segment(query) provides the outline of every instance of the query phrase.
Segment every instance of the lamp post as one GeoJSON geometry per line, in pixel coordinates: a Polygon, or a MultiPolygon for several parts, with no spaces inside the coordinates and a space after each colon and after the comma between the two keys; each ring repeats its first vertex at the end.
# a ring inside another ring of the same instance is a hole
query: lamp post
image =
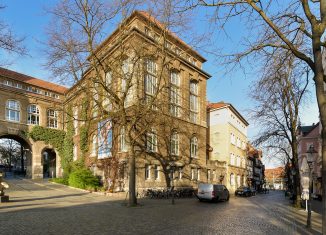
{"type": "Polygon", "coordinates": [[[307,158],[306,158],[308,166],[309,166],[309,190],[308,207],[307,223],[306,226],[307,228],[311,228],[311,200],[312,182],[312,171],[314,158],[314,154],[317,153],[315,150],[313,145],[311,145],[306,153],[307,153],[307,158]]]}

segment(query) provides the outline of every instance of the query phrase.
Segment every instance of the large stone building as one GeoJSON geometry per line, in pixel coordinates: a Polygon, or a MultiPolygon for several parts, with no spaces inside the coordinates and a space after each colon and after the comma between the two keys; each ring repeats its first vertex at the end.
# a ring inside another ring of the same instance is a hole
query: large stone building
{"type": "Polygon", "coordinates": [[[43,175],[54,177],[61,174],[60,165],[60,158],[57,151],[50,145],[42,141],[34,141],[30,138],[28,138],[27,134],[33,126],[38,125],[45,127],[56,129],[63,129],[63,123],[62,106],[67,88],[48,82],[12,71],[6,69],[0,68],[0,108],[0,138],[11,138],[21,143],[23,147],[24,156],[26,163],[26,173],[28,177],[37,178],[43,177],[43,175]]]}
{"type": "Polygon", "coordinates": [[[234,192],[237,187],[247,184],[247,171],[246,167],[247,155],[246,151],[247,143],[247,128],[249,124],[239,112],[229,103],[220,102],[218,103],[209,103],[207,109],[207,122],[209,126],[208,137],[208,144],[212,150],[208,152],[209,163],[214,165],[214,162],[218,162],[219,168],[222,169],[224,163],[224,171],[220,174],[223,179],[221,182],[227,186],[231,192],[234,192]]]}
{"type": "MultiPolygon", "coordinates": [[[[101,44],[95,49],[90,58],[90,67],[78,83],[69,89],[7,70],[1,69],[1,99],[8,108],[1,110],[1,137],[10,137],[26,144],[26,149],[30,150],[28,175],[33,178],[55,175],[44,171],[50,167],[41,160],[42,151],[54,148],[41,141],[36,142],[22,134],[28,132],[33,125],[37,125],[64,130],[72,136],[73,160],[83,159],[87,167],[104,180],[114,181],[115,190],[122,190],[128,187],[128,176],[127,171],[130,161],[130,156],[136,156],[136,184],[138,189],[150,187],[165,187],[170,178],[169,172],[173,172],[173,184],[179,187],[196,186],[198,182],[206,181],[206,132],[207,128],[206,115],[206,80],[211,76],[202,70],[202,65],[206,60],[174,34],[168,31],[164,25],[145,12],[135,11],[101,44]],[[9,116],[5,117],[5,110],[9,110],[9,116]],[[11,79],[17,83],[10,83],[11,79]]],[[[60,160],[56,149],[56,177],[61,175],[60,160]]]]}

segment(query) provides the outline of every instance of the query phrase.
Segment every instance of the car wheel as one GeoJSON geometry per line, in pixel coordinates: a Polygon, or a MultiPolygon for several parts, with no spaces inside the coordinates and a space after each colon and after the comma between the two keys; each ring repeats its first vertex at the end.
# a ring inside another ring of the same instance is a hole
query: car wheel
{"type": "Polygon", "coordinates": [[[228,194],[226,201],[229,201],[229,196],[228,194]]]}
{"type": "Polygon", "coordinates": [[[248,193],[245,194],[247,198],[248,197],[251,195],[248,193]]]}

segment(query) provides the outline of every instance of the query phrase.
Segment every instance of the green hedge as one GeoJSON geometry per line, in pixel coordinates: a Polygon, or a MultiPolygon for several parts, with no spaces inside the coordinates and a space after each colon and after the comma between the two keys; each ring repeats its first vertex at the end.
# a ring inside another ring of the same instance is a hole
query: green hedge
{"type": "Polygon", "coordinates": [[[68,185],[68,178],[54,178],[50,179],[50,181],[61,184],[68,185]]]}
{"type": "Polygon", "coordinates": [[[70,186],[79,188],[84,189],[88,189],[95,190],[99,187],[100,183],[98,178],[94,176],[90,170],[86,169],[77,169],[77,170],[72,172],[69,176],[68,182],[70,186]]]}

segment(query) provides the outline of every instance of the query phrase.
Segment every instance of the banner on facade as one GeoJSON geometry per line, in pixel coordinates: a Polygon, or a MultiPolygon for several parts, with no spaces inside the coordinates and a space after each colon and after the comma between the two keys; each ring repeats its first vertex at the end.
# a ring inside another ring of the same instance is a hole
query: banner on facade
{"type": "Polygon", "coordinates": [[[98,159],[102,159],[107,158],[112,156],[112,151],[111,153],[112,145],[112,123],[110,119],[105,119],[107,120],[100,121],[98,124],[98,159]]]}

